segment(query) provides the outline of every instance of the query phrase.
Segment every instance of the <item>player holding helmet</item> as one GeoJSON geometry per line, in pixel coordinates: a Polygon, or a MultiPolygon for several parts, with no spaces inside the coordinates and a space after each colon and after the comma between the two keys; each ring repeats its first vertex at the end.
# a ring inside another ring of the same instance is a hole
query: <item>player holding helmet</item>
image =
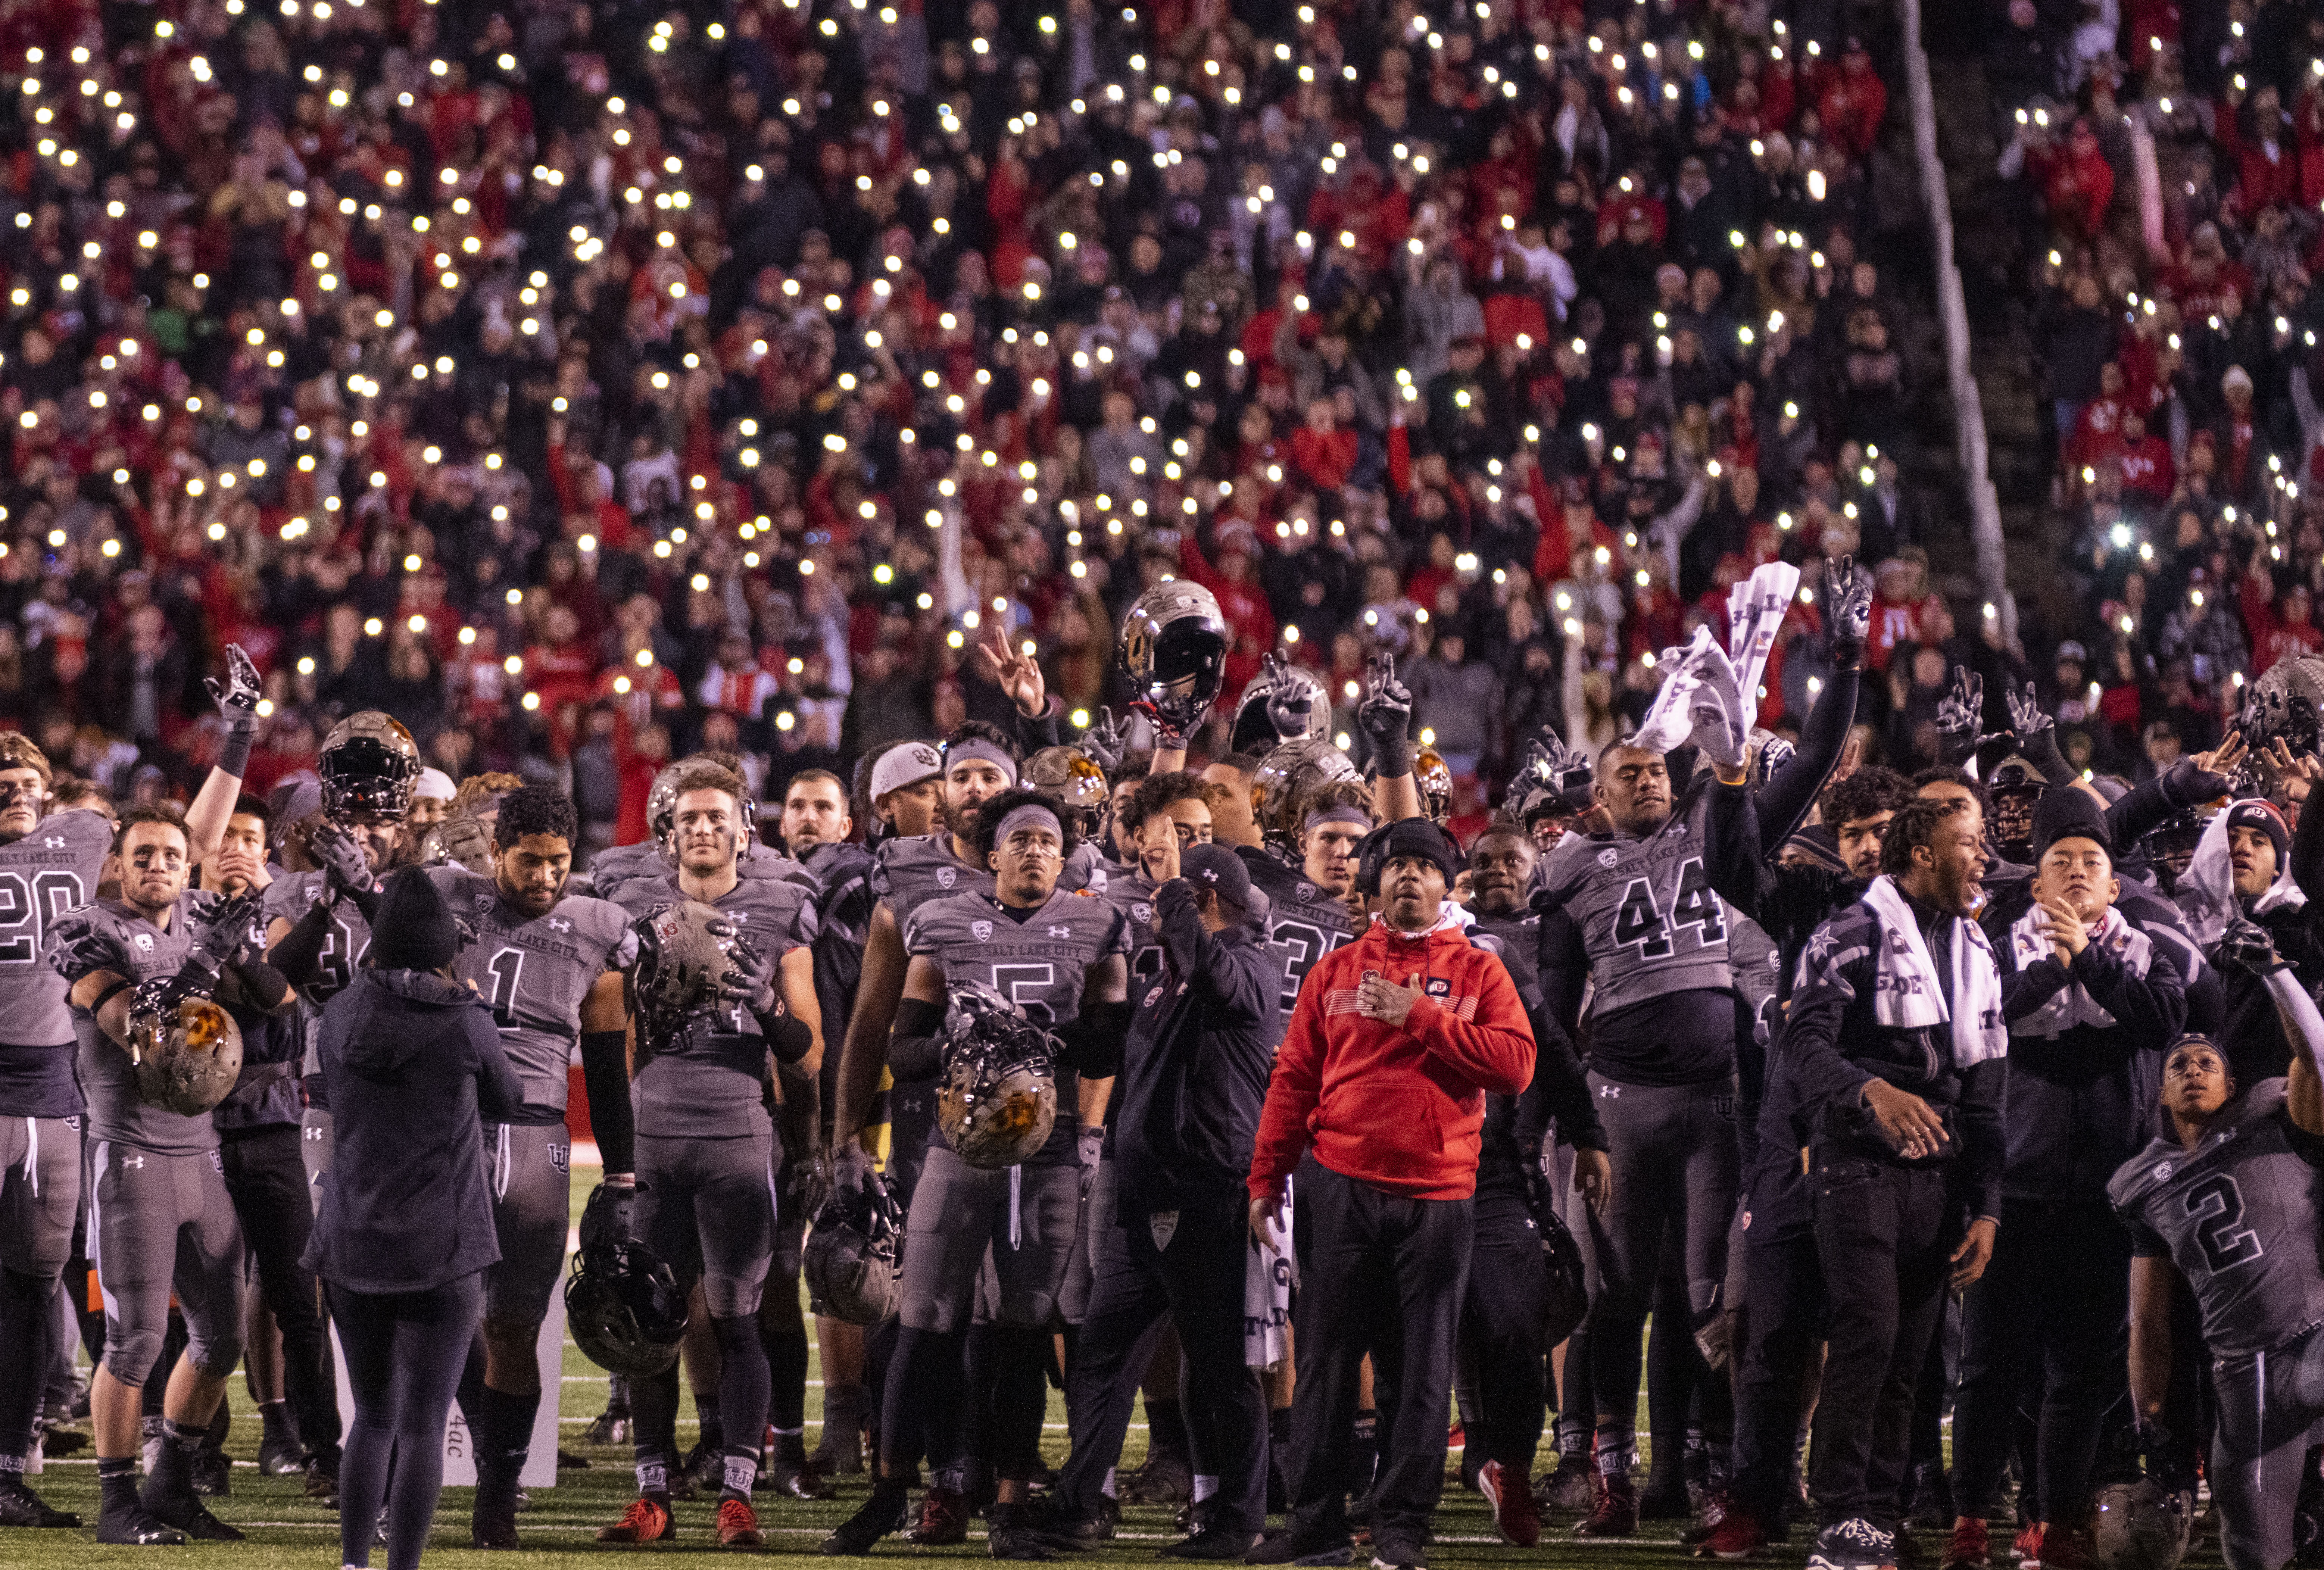
{"type": "MultiPolygon", "coordinates": [[[[122,892],[56,917],[47,936],[48,962],[70,987],[79,1077],[88,1094],[92,1141],[91,1251],[106,1302],[106,1353],[92,1382],[91,1401],[102,1501],[99,1541],[136,1545],[242,1538],[201,1505],[192,1488],[190,1457],[215,1413],[242,1348],[244,1243],[219,1166],[211,1108],[233,1085],[231,1068],[210,1094],[158,1097],[152,1072],[160,1056],[176,1052],[181,1000],[210,998],[226,978],[238,999],[263,1011],[281,1005],[288,991],[279,973],[262,963],[240,963],[261,901],[254,893],[230,900],[188,889],[189,836],[172,810],[139,807],[124,813],[113,845],[122,892]],[[161,1354],[173,1291],[183,1309],[189,1338],[163,1401],[165,1437],[141,1497],[135,1480],[143,1388],[161,1354]]],[[[209,1003],[211,1030],[233,1031],[225,1011],[209,1003]]]]}
{"type": "MultiPolygon", "coordinates": [[[[879,1472],[871,1501],[824,1545],[825,1553],[861,1554],[899,1524],[921,1434],[934,1472],[915,1541],[959,1541],[967,1523],[961,1487],[962,1342],[973,1315],[979,1269],[990,1251],[996,1278],[992,1346],[999,1392],[992,1445],[1000,1497],[991,1518],[994,1557],[1047,1557],[1021,1510],[1038,1455],[1041,1371],[1092,1158],[1078,1130],[1100,1125],[1130,1016],[1121,919],[1105,900],[1065,890],[1059,873],[1075,845],[1074,827],[1038,792],[1012,789],[994,795],[977,811],[974,845],[992,869],[993,889],[924,901],[906,917],[906,945],[912,958],[887,1058],[899,1081],[949,1072],[946,1105],[910,1202],[904,1260],[902,1326],[886,1381],[879,1472]],[[1032,1066],[1055,1075],[1053,1123],[1022,1165],[979,1165],[994,1159],[974,1089],[1001,1094],[1009,1077],[986,1082],[956,1057],[962,1037],[982,1038],[973,1021],[946,1023],[946,1002],[974,987],[996,993],[1010,1020],[1058,1034],[1055,1063],[1032,1066]]],[[[839,1182],[861,1184],[869,1171],[860,1145],[842,1143],[839,1182]]]]}
{"type": "Polygon", "coordinates": [[[566,891],[576,828],[571,801],[547,787],[522,787],[503,798],[494,826],[495,864],[489,879],[454,865],[429,869],[449,910],[471,934],[454,967],[489,1002],[526,1097],[520,1120],[488,1127],[501,1260],[488,1273],[483,1328],[484,1377],[465,1381],[460,1398],[475,1441],[478,1479],[471,1535],[479,1547],[515,1547],[516,1494],[541,1395],[536,1340],[563,1266],[569,1213],[568,1064],[578,1039],[593,1129],[604,1159],[605,1187],[620,1190],[632,1184],[632,1120],[627,1074],[628,1010],[622,973],[634,962],[638,943],[620,906],[566,891]]]}
{"type": "MultiPolygon", "coordinates": [[[[115,840],[108,812],[52,808],[51,762],[27,737],[12,732],[0,736],[0,1346],[9,1349],[0,1359],[0,1527],[72,1526],[78,1518],[50,1510],[23,1482],[48,1367],[56,1354],[51,1306],[68,1256],[82,1196],[84,1085],[75,1073],[79,1027],[69,1008],[69,982],[47,959],[48,938],[66,912],[87,905],[97,891],[115,840]]],[[[189,854],[198,860],[215,852],[233,810],[254,734],[260,692],[258,673],[239,646],[228,646],[226,680],[208,683],[229,725],[221,755],[184,820],[189,854]]],[[[134,1455],[137,1425],[133,1389],[128,1441],[134,1455]]],[[[151,1355],[133,1377],[141,1384],[152,1367],[151,1355]]]]}

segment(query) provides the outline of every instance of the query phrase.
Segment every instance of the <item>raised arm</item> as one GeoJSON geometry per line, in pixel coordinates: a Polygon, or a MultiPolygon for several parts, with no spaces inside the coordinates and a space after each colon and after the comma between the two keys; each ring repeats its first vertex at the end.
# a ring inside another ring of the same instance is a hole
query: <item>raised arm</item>
{"type": "Polygon", "coordinates": [[[1817,697],[1803,731],[1800,746],[1757,793],[1757,809],[1762,846],[1771,854],[1802,823],[1840,759],[1852,727],[1858,699],[1860,672],[1853,664],[1835,670],[1831,685],[1817,697]]]}
{"type": "Polygon", "coordinates": [[[204,679],[229,726],[217,760],[187,812],[184,826],[189,845],[189,865],[198,865],[217,849],[242,790],[242,782],[254,742],[262,689],[257,669],[239,645],[227,645],[226,681],[204,679]]]}

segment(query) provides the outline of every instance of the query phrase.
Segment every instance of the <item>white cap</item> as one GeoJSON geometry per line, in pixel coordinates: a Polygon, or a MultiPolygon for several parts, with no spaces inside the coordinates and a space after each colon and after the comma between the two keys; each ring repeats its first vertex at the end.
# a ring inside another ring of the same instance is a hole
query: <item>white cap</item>
{"type": "Polygon", "coordinates": [[[941,777],[944,771],[943,758],[936,747],[928,743],[916,741],[898,744],[881,756],[872,771],[869,794],[875,804],[883,797],[895,790],[915,785],[929,779],[941,777]]]}
{"type": "Polygon", "coordinates": [[[422,769],[413,788],[414,798],[449,801],[455,798],[456,791],[455,784],[447,772],[432,767],[427,767],[422,769]]]}

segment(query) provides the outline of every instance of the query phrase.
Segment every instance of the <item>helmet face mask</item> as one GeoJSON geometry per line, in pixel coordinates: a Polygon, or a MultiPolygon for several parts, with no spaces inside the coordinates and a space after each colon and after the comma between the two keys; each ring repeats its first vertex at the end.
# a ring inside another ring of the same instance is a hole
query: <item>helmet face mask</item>
{"type": "Polygon", "coordinates": [[[2169,1493],[2150,1477],[2100,1487],[2091,1500],[2089,1520],[2091,1547],[2098,1564],[2107,1570],[2176,1570],[2190,1547],[2192,1514],[2187,1496],[2169,1493]]]}
{"type": "Polygon", "coordinates": [[[196,1116],[214,1109],[234,1088],[242,1065],[244,1049],[239,1028],[226,1009],[207,997],[182,998],[170,1013],[140,1015],[131,1021],[131,1044],[134,1049],[138,1094],[143,1102],[186,1116],[196,1116]]]}
{"type": "Polygon", "coordinates": [[[319,751],[317,768],[325,816],[342,826],[363,818],[400,823],[408,816],[421,768],[419,749],[409,730],[393,717],[373,709],[354,714],[333,727],[319,751]]]}
{"type": "Polygon", "coordinates": [[[1295,850],[1301,824],[1296,816],[1298,806],[1316,785],[1335,780],[1358,780],[1353,765],[1339,749],[1322,740],[1305,739],[1284,743],[1268,755],[1251,779],[1250,797],[1252,815],[1264,837],[1281,850],[1295,850]]]}
{"type": "Polygon", "coordinates": [[[654,1378],[675,1365],[687,1321],[687,1296],[678,1288],[670,1268],[641,1242],[605,1242],[580,1252],[564,1291],[568,1329],[580,1351],[599,1366],[631,1378],[654,1378]]]}
{"type": "Polygon", "coordinates": [[[1040,750],[1027,760],[1022,771],[1023,784],[1049,799],[1060,810],[1076,815],[1078,837],[1085,841],[1098,838],[1111,801],[1111,789],[1103,771],[1078,747],[1063,745],[1040,750]]]}
{"type": "Polygon", "coordinates": [[[1120,666],[1137,694],[1138,702],[1151,710],[1156,719],[1184,734],[1198,727],[1220,696],[1229,632],[1215,598],[1205,588],[1186,580],[1172,579],[1141,593],[1125,618],[1119,653],[1120,666]]]}
{"type": "Polygon", "coordinates": [[[803,1271],[816,1308],[845,1322],[870,1327],[883,1324],[897,1315],[902,1298],[899,1251],[904,1218],[890,1189],[875,1176],[867,1190],[839,1186],[816,1214],[803,1255],[803,1271]]]}
{"type": "Polygon", "coordinates": [[[991,989],[968,984],[954,988],[946,1022],[947,1038],[938,1093],[937,1122],[946,1143],[968,1164],[989,1170],[1016,1166],[1039,1151],[1054,1129],[1056,1109],[1054,1048],[1048,1037],[991,989]]]}

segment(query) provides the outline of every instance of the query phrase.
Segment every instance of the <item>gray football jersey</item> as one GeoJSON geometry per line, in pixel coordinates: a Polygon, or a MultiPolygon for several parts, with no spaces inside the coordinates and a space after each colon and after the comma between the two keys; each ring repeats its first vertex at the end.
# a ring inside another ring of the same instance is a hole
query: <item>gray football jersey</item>
{"type": "MultiPolygon", "coordinates": [[[[333,905],[314,978],[298,988],[298,1014],[304,1043],[303,1073],[311,1076],[321,1073],[317,1052],[322,1011],[330,998],[345,989],[365,961],[372,935],[366,919],[353,900],[340,899],[333,905]]],[[[296,873],[278,873],[265,891],[263,918],[268,923],[279,919],[296,925],[315,903],[327,897],[327,875],[319,870],[296,873]]]]}
{"type": "MultiPolygon", "coordinates": [[[[657,845],[647,842],[633,845],[614,847],[593,856],[589,868],[588,894],[626,904],[622,890],[631,882],[641,882],[650,887],[662,883],[675,875],[657,845]]],[[[777,880],[800,884],[812,895],[820,891],[820,883],[802,864],[755,842],[745,850],[740,864],[740,876],[746,880],[777,880]]],[[[584,891],[576,888],[567,894],[584,891]]]]}
{"type": "Polygon", "coordinates": [[[948,986],[978,982],[993,989],[1044,1030],[1056,1030],[1077,1019],[1086,970],[1107,956],[1126,952],[1125,919],[1110,902],[1088,891],[1060,889],[1031,914],[1019,922],[990,893],[962,894],[923,903],[903,928],[908,953],[931,957],[942,965],[948,986]]]}
{"type": "Polygon", "coordinates": [[[525,1090],[524,1122],[563,1122],[568,1097],[568,1067],[579,1036],[581,1005],[600,975],[610,969],[627,969],[634,963],[638,941],[621,906],[591,896],[568,896],[539,919],[529,918],[502,897],[494,882],[456,866],[429,869],[451,913],[475,934],[455,960],[456,975],[472,984],[492,1007],[506,1054],[525,1090]]]}
{"type": "MultiPolygon", "coordinates": [[[[639,1132],[659,1136],[729,1138],[756,1135],[769,1126],[761,1094],[767,1057],[763,1035],[751,1011],[738,1002],[719,1013],[713,1030],[696,1029],[673,1046],[656,1044],[631,1086],[639,1132]]],[[[812,945],[816,935],[816,910],[809,891],[798,882],[777,877],[743,877],[715,904],[772,965],[791,951],[812,945]]],[[[674,873],[659,880],[630,878],[617,887],[617,902],[631,918],[645,918],[684,899],[674,873]]]]}
{"type": "Polygon", "coordinates": [[[2116,1171],[2108,1185],[2109,1200],[2133,1233],[2138,1253],[2168,1255],[2189,1281],[2200,1307],[2204,1339],[2215,1356],[2246,1357],[2279,1348],[2324,1319],[2324,1264],[2319,1261],[2323,1144],[2294,1128],[2284,1110],[2285,1081],[2277,1077],[2255,1084],[2192,1154],[2173,1140],[2159,1139],[2116,1171]]]}
{"type": "Polygon", "coordinates": [[[1279,1011],[1272,1027],[1273,1039],[1278,1044],[1286,1029],[1305,974],[1323,956],[1352,940],[1358,934],[1350,912],[1339,897],[1307,878],[1301,868],[1291,866],[1277,856],[1262,851],[1243,856],[1253,882],[1270,900],[1267,924],[1268,946],[1280,956],[1285,969],[1279,1011]]]}
{"type": "Polygon", "coordinates": [[[0,847],[0,1044],[54,1048],[75,1038],[67,997],[70,985],[45,961],[47,934],[60,917],[94,899],[110,846],[113,830],[105,817],[92,810],[73,808],[50,815],[25,836],[0,847]]]}
{"type": "Polygon", "coordinates": [[[1109,869],[1109,877],[1102,896],[1124,919],[1124,943],[1129,960],[1130,997],[1135,1000],[1142,996],[1148,984],[1161,974],[1166,962],[1157,927],[1154,897],[1157,885],[1138,872],[1109,869]]]}
{"type": "Polygon", "coordinates": [[[1726,912],[1709,883],[1692,814],[1687,821],[1674,817],[1646,838],[1568,836],[1552,852],[1547,888],[1564,904],[1581,930],[1591,965],[1593,1018],[1680,991],[1727,990],[1732,985],[1726,912]]]}
{"type": "MultiPolygon", "coordinates": [[[[901,930],[918,907],[931,900],[962,892],[991,892],[994,885],[993,873],[954,854],[950,832],[940,828],[929,835],[889,840],[877,849],[872,877],[874,896],[889,905],[901,930]]],[[[1103,860],[1093,843],[1083,843],[1067,857],[1056,887],[1063,891],[1103,891],[1109,881],[1103,860]]]]}
{"type": "MultiPolygon", "coordinates": [[[[134,984],[175,974],[189,949],[189,927],[205,917],[220,896],[190,890],[180,897],[164,929],[115,900],[100,900],[59,917],[49,928],[47,962],[69,987],[93,973],[108,971],[134,984]]],[[[118,1142],[163,1155],[198,1154],[217,1145],[212,1115],[208,1112],[189,1117],[144,1104],[137,1093],[134,1067],[126,1049],[104,1033],[90,1012],[71,1009],[80,1079],[88,1104],[88,1139],[118,1142]]]]}

